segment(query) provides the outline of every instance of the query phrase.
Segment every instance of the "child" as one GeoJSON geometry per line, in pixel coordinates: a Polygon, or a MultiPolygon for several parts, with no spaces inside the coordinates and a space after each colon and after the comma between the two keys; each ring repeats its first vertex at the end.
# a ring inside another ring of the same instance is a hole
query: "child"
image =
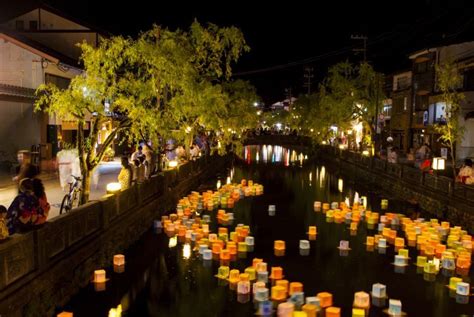
{"type": "Polygon", "coordinates": [[[9,235],[8,229],[7,226],[7,209],[5,206],[1,205],[0,205],[0,240],[2,240],[6,239],[9,235]]]}

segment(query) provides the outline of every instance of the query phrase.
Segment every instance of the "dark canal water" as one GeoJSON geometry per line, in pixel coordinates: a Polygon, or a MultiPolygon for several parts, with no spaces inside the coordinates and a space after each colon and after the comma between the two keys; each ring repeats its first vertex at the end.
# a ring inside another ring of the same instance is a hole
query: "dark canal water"
{"type": "MultiPolygon", "coordinates": [[[[309,163],[300,164],[304,157],[280,147],[260,147],[257,159],[257,148],[253,147],[246,150],[243,162],[236,164],[233,169],[233,180],[238,183],[243,177],[264,185],[264,195],[240,200],[233,209],[236,224],[242,223],[251,226],[251,235],[255,237],[255,250],[231,263],[231,267],[243,271],[251,265],[254,257],[263,258],[269,269],[273,266],[283,266],[285,279],[303,283],[305,296],[314,296],[319,292],[326,291],[333,294],[333,305],[342,308],[342,316],[351,316],[354,293],[358,291],[370,292],[372,285],[378,282],[387,285],[387,293],[390,298],[401,299],[402,309],[408,316],[474,316],[474,298],[470,298],[468,304],[457,303],[456,295],[451,293],[446,286],[449,282],[449,277],[440,273],[433,278],[419,271],[413,263],[416,258],[415,250],[410,248],[411,264],[401,271],[391,264],[395,260],[393,247],[387,248],[385,255],[376,251],[367,251],[365,243],[366,236],[375,234],[377,229],[368,230],[365,221],[360,224],[356,235],[351,235],[348,224],[327,223],[325,214],[313,212],[313,204],[315,200],[326,202],[341,201],[348,197],[352,200],[357,191],[359,195],[368,197],[368,209],[378,212],[381,198],[389,199],[389,211],[409,214],[413,212],[410,205],[367,188],[362,184],[345,184],[344,177],[329,172],[325,166],[309,163]],[[318,230],[317,240],[311,242],[310,254],[306,256],[299,255],[299,239],[307,239],[306,233],[309,225],[316,225],[318,230]],[[286,255],[282,257],[273,256],[273,240],[286,240],[286,255]],[[346,256],[340,254],[338,247],[340,240],[349,240],[351,249],[346,256]],[[269,216],[268,208],[269,204],[276,205],[276,216],[269,216]],[[344,186],[340,193],[340,178],[344,186]]],[[[73,312],[75,316],[109,316],[109,310],[121,304],[123,316],[253,316],[256,311],[252,298],[239,298],[234,290],[214,277],[219,266],[218,260],[206,264],[196,251],[188,257],[185,245],[180,243],[170,249],[168,235],[150,230],[132,247],[126,251],[126,268],[124,273],[114,273],[112,268],[106,269],[109,280],[104,291],[96,292],[92,284],[79,292],[64,309],[73,312]]],[[[388,307],[388,300],[385,307],[370,306],[369,316],[389,316],[382,311],[388,307]]],[[[473,283],[472,268],[470,274],[462,277],[465,282],[473,283]]],[[[228,175],[222,175],[223,184],[228,175]]],[[[217,232],[215,222],[211,227],[217,232]]]]}

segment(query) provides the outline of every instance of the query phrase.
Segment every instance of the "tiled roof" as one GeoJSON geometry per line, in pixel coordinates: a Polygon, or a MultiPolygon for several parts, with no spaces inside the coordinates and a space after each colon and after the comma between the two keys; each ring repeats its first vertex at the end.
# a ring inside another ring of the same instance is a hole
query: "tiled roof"
{"type": "Polygon", "coordinates": [[[0,95],[17,97],[21,97],[30,99],[34,99],[35,97],[35,89],[28,88],[10,85],[0,83],[0,95]]]}

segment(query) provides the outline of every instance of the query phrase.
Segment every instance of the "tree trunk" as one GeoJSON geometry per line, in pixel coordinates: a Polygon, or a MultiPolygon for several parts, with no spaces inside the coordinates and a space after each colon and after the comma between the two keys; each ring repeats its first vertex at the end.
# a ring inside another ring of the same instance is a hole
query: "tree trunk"
{"type": "Polygon", "coordinates": [[[80,205],[84,204],[88,201],[89,197],[90,189],[90,171],[88,170],[87,157],[88,153],[86,153],[84,135],[84,123],[80,121],[78,123],[77,145],[81,171],[82,177],[81,190],[79,202],[80,205]]]}
{"type": "Polygon", "coordinates": [[[89,200],[90,195],[91,179],[92,174],[90,170],[86,168],[82,172],[82,177],[81,196],[80,203],[81,205],[87,203],[89,200]]]}
{"type": "Polygon", "coordinates": [[[455,159],[454,145],[451,141],[450,146],[452,166],[453,180],[454,181],[456,181],[457,173],[456,174],[455,163],[456,162],[455,159]]]}

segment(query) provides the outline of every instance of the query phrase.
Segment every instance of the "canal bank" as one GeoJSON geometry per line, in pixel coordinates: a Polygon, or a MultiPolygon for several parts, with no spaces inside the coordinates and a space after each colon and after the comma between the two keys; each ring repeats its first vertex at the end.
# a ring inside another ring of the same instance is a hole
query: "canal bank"
{"type": "Polygon", "coordinates": [[[395,197],[405,200],[416,201],[422,209],[426,211],[435,218],[448,221],[453,225],[460,225],[466,228],[472,235],[474,231],[474,187],[455,183],[449,178],[428,173],[424,173],[420,170],[406,165],[392,164],[374,157],[369,157],[357,153],[328,146],[321,146],[316,149],[315,154],[316,159],[337,170],[352,182],[361,182],[372,188],[379,189],[391,194],[395,197]]]}
{"type": "Polygon", "coordinates": [[[184,164],[177,169],[164,172],[143,183],[114,195],[109,195],[80,207],[67,214],[54,218],[39,229],[23,234],[16,234],[0,244],[0,259],[2,266],[0,273],[0,316],[48,316],[52,314],[56,306],[63,304],[82,287],[86,286],[90,281],[93,271],[100,267],[109,266],[113,255],[121,252],[130,246],[148,230],[154,219],[158,219],[163,213],[172,209],[180,197],[225,169],[229,162],[227,157],[213,156],[184,164]]]}
{"type": "MultiPolygon", "coordinates": [[[[120,308],[122,316],[135,317],[155,316],[196,317],[222,316],[229,317],[254,316],[259,307],[250,285],[245,293],[236,283],[216,277],[224,266],[242,273],[252,268],[255,258],[265,262],[265,274],[261,275],[269,298],[276,281],[267,278],[274,268],[281,268],[282,283],[301,283],[302,299],[326,292],[332,295],[331,305],[341,308],[341,316],[350,316],[355,293],[363,291],[368,293],[376,282],[385,285],[390,298],[400,300],[407,315],[434,317],[471,315],[473,300],[464,302],[446,287],[451,276],[459,276],[457,271],[440,270],[439,274],[429,274],[415,265],[419,251],[415,248],[407,247],[409,254],[408,265],[403,267],[392,265],[397,251],[391,244],[389,248],[374,248],[366,245],[367,237],[379,234],[378,228],[362,220],[354,231],[349,221],[337,221],[326,213],[314,211],[314,202],[341,202],[348,198],[350,204],[357,196],[364,197],[369,210],[380,211],[381,201],[386,195],[378,195],[361,187],[362,183],[352,184],[342,175],[333,174],[327,166],[309,161],[291,160],[292,154],[275,146],[269,151],[268,146],[249,150],[250,162],[246,159],[235,165],[230,174],[232,184],[241,184],[242,179],[263,185],[263,195],[243,197],[232,207],[215,206],[213,210],[200,213],[201,217],[210,216],[209,235],[225,229],[232,236],[240,225],[248,226],[253,248],[242,252],[228,260],[221,260],[218,253],[208,259],[200,252],[203,241],[176,238],[176,232],[148,231],[140,240],[124,253],[127,261],[124,273],[116,273],[109,265],[106,269],[109,280],[104,290],[98,292],[92,283],[80,291],[69,303],[57,310],[74,312],[74,317],[103,317],[120,308]],[[221,207],[233,215],[231,223],[218,222],[221,207]],[[283,255],[274,251],[275,240],[283,241],[285,250],[283,255]],[[351,251],[340,251],[340,240],[349,241],[351,251]],[[303,239],[309,239],[309,250],[303,253],[300,246],[303,239]],[[317,237],[311,239],[308,234],[310,226],[317,228],[317,237]]],[[[384,316],[389,303],[388,298],[382,300],[374,298],[366,316],[384,316]]],[[[393,213],[405,213],[404,202],[391,198],[388,205],[393,213]]],[[[275,299],[270,303],[275,317],[278,304],[287,299],[275,299]]],[[[460,272],[460,277],[467,282],[473,281],[472,273],[460,272]]],[[[400,226],[394,225],[392,230],[401,230],[400,226]]],[[[324,310],[318,316],[324,315],[324,310]]]]}

